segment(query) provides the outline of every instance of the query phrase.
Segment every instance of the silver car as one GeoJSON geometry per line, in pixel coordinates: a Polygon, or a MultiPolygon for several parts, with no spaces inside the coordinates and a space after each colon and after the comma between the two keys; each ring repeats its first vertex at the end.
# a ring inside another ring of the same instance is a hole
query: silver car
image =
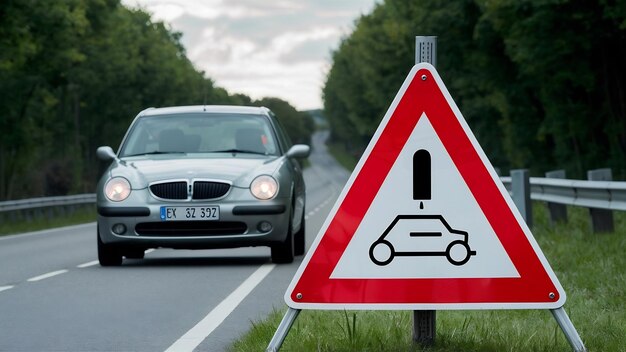
{"type": "Polygon", "coordinates": [[[120,266],[124,258],[141,259],[148,248],[203,249],[254,246],[270,246],[273,263],[288,263],[305,252],[305,186],[299,159],[309,156],[310,146],[299,144],[293,145],[272,112],[262,107],[220,106],[186,106],[165,108],[150,108],[139,113],[130,126],[117,153],[107,146],[98,148],[97,154],[100,159],[112,162],[98,183],[97,198],[98,225],[97,243],[99,263],[103,266],[120,266]]]}

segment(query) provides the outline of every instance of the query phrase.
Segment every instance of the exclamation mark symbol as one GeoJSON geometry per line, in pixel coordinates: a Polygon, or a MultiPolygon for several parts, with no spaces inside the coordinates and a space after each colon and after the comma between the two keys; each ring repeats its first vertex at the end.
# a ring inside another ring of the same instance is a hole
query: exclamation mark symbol
{"type": "MultiPolygon", "coordinates": [[[[421,149],[414,153],[413,160],[413,200],[431,200],[431,155],[427,150],[421,149]]],[[[422,201],[420,203],[420,209],[424,209],[424,205],[422,201]]]]}

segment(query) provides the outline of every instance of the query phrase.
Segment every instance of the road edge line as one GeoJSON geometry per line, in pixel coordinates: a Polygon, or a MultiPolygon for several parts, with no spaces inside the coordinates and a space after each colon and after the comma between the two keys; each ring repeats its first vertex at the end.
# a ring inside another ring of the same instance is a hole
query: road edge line
{"type": "Polygon", "coordinates": [[[192,351],[214,331],[234,310],[247,296],[276,266],[276,264],[263,264],[243,282],[227,297],[210,312],[199,322],[168,348],[164,352],[169,352],[192,351]]]}

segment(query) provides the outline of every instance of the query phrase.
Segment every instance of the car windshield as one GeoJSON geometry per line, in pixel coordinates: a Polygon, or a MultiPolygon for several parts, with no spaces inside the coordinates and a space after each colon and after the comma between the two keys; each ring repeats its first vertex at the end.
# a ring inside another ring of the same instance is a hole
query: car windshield
{"type": "Polygon", "coordinates": [[[140,117],[133,126],[122,147],[120,156],[123,157],[152,154],[190,153],[218,153],[222,152],[273,155],[278,153],[275,136],[267,118],[261,115],[190,113],[186,114],[177,114],[140,117]]]}

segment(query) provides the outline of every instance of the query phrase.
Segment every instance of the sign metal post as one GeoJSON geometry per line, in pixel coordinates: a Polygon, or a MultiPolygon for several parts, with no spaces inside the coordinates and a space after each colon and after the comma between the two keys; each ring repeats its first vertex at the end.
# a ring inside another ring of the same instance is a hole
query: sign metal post
{"type": "MultiPolygon", "coordinates": [[[[423,346],[429,346],[434,344],[436,333],[436,310],[415,310],[413,313],[413,341],[418,343],[423,346]]],[[[437,36],[416,36],[415,39],[416,44],[415,49],[415,65],[425,61],[436,67],[437,55],[437,36]]]]}

